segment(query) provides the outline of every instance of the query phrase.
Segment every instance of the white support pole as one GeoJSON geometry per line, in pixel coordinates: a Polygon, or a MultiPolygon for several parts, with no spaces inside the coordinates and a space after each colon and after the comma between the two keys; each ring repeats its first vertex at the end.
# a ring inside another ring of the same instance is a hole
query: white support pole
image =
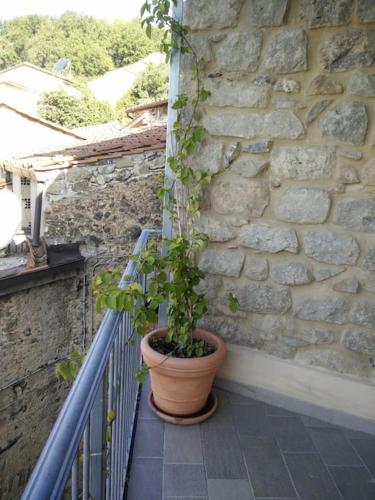
{"type": "MultiPolygon", "coordinates": [[[[173,155],[176,149],[175,139],[173,135],[173,125],[177,118],[177,111],[172,109],[172,105],[175,101],[179,93],[180,81],[181,50],[176,49],[171,53],[170,63],[169,84],[168,107],[167,132],[166,153],[166,161],[169,156],[173,155]]],[[[171,239],[173,232],[173,224],[170,212],[164,208],[168,202],[168,195],[165,195],[163,205],[163,220],[162,235],[163,239],[171,239]]],[[[159,309],[159,326],[165,326],[167,322],[167,304],[163,303],[159,309]]],[[[182,22],[183,16],[183,0],[179,0],[178,5],[173,10],[173,17],[180,22],[182,22]]],[[[167,187],[172,186],[172,172],[167,161],[165,162],[165,174],[167,187]]],[[[162,252],[165,253],[165,248],[163,245],[162,252]]]]}

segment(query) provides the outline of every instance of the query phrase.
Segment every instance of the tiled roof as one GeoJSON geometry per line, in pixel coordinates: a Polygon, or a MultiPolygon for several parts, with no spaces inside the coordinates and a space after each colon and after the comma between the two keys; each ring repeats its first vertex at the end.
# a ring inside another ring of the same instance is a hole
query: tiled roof
{"type": "Polygon", "coordinates": [[[130,154],[140,153],[149,150],[157,150],[164,149],[166,144],[166,124],[156,126],[146,127],[141,130],[127,130],[125,135],[112,139],[69,147],[64,149],[45,152],[40,152],[31,156],[21,158],[13,159],[0,160],[0,166],[4,166],[6,170],[21,172],[23,176],[30,168],[34,173],[52,170],[66,168],[76,165],[93,163],[102,159],[116,158],[130,154]]]}

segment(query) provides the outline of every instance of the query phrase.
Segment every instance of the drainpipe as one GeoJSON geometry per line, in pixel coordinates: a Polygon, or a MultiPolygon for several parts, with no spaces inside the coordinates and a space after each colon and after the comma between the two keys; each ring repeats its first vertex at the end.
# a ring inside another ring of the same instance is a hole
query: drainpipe
{"type": "Polygon", "coordinates": [[[44,184],[40,182],[37,182],[37,193],[35,202],[34,219],[32,239],[31,240],[27,240],[29,248],[29,252],[26,265],[27,269],[43,268],[47,267],[47,246],[45,240],[40,235],[42,211],[44,184]]]}
{"type": "Polygon", "coordinates": [[[37,193],[35,202],[34,219],[33,229],[32,242],[32,247],[38,247],[40,243],[40,237],[41,219],[42,213],[43,191],[43,184],[37,181],[37,193]]]}

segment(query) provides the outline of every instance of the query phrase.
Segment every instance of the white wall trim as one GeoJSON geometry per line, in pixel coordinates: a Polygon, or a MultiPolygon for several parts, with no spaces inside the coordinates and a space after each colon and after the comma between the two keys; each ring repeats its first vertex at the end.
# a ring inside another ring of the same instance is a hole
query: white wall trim
{"type": "Polygon", "coordinates": [[[375,384],[358,378],[334,373],[327,370],[302,365],[286,360],[280,359],[246,347],[228,344],[228,356],[218,375],[218,386],[229,389],[296,411],[335,423],[367,432],[375,433],[375,384]]]}

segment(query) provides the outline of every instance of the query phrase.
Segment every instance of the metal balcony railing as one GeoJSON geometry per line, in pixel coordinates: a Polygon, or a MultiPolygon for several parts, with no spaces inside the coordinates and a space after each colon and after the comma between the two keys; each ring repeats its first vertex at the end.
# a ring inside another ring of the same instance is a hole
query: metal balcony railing
{"type": "MultiPolygon", "coordinates": [[[[107,311],[82,366],[56,421],[22,496],[22,500],[56,500],[62,498],[89,500],[121,500],[123,497],[130,452],[139,385],[133,376],[140,363],[139,335],[134,335],[134,326],[128,312],[107,311]]],[[[139,282],[145,291],[147,284],[147,276],[137,274],[135,261],[130,261],[125,270],[120,286],[125,288],[129,282],[139,282]]],[[[145,246],[151,234],[159,232],[152,230],[143,230],[134,250],[135,255],[145,246]]]]}

